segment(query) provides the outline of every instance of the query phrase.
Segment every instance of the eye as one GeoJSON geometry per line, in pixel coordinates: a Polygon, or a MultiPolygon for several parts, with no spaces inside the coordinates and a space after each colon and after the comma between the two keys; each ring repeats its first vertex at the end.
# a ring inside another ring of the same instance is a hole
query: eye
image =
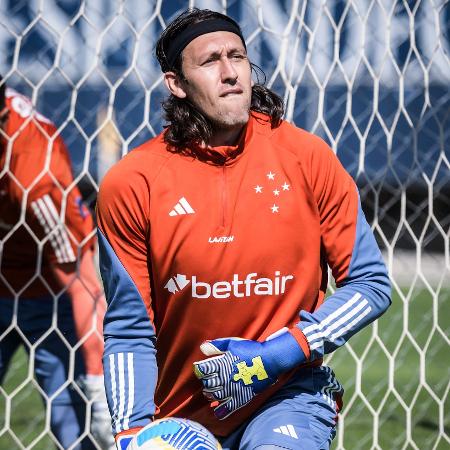
{"type": "Polygon", "coordinates": [[[238,53],[234,53],[230,55],[230,59],[237,61],[243,60],[247,58],[246,57],[244,54],[238,53]]]}
{"type": "Polygon", "coordinates": [[[211,55],[211,56],[207,58],[207,59],[202,62],[202,65],[207,65],[213,63],[219,59],[217,56],[213,55],[211,55]]]}

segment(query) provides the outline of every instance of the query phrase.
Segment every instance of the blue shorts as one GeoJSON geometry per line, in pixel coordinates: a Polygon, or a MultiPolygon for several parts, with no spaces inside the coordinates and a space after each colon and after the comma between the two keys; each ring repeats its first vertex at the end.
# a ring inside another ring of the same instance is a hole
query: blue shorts
{"type": "Polygon", "coordinates": [[[4,377],[11,359],[19,345],[23,345],[29,354],[32,345],[34,349],[34,368],[35,376],[40,386],[45,393],[44,400],[51,399],[47,404],[50,409],[50,426],[52,431],[62,448],[67,448],[77,441],[81,444],[71,447],[74,450],[95,449],[89,437],[82,438],[86,428],[85,422],[86,410],[86,405],[84,401],[73,387],[73,380],[84,373],[84,364],[79,350],[75,353],[73,347],[77,342],[70,299],[66,296],[62,296],[56,302],[56,309],[54,314],[54,298],[24,299],[18,299],[17,324],[13,323],[14,311],[14,300],[7,298],[0,298],[0,383],[4,377]]]}
{"type": "Polygon", "coordinates": [[[316,450],[329,449],[336,432],[337,417],[343,393],[343,389],[330,368],[326,366],[302,369],[295,373],[292,379],[282,388],[259,410],[246,422],[230,435],[220,440],[224,450],[254,450],[265,446],[291,450],[316,450]]]}

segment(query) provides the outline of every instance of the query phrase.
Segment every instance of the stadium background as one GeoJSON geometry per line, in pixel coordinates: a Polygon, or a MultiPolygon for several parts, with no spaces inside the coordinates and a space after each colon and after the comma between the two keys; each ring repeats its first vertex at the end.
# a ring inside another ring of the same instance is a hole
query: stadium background
{"type": "MultiPolygon", "coordinates": [[[[286,119],[325,138],[358,184],[364,209],[388,264],[394,289],[394,305],[379,322],[357,336],[328,360],[346,388],[346,402],[334,448],[359,449],[442,449],[450,447],[449,387],[450,273],[449,235],[450,211],[449,143],[450,139],[450,5],[448,1],[329,0],[212,1],[8,0],[0,2],[0,70],[8,85],[31,97],[37,109],[55,122],[69,147],[76,179],[87,201],[93,206],[99,182],[108,167],[122,155],[163,129],[160,103],[165,94],[153,47],[164,24],[189,5],[219,10],[239,20],[248,43],[249,58],[264,70],[269,85],[286,100],[286,119]]],[[[0,448],[52,449],[44,412],[23,351],[16,356],[0,395],[0,448]]]]}

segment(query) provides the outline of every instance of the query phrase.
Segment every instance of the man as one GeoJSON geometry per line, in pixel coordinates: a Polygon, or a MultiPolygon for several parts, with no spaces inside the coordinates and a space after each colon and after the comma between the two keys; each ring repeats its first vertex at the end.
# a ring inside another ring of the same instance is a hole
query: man
{"type": "Polygon", "coordinates": [[[110,422],[103,385],[101,325],[106,304],[93,262],[92,217],[83,203],[72,176],[68,152],[54,125],[45,117],[35,112],[29,99],[8,88],[0,78],[0,221],[0,381],[4,378],[10,359],[21,343],[32,356],[36,378],[45,394],[44,399],[50,410],[50,427],[59,444],[58,448],[114,448],[114,442],[110,433],[110,422]],[[98,444],[92,443],[85,425],[86,403],[92,403],[91,430],[98,444]],[[83,359],[76,351],[81,346],[83,359]],[[78,386],[69,380],[77,380],[78,386]]]}
{"type": "Polygon", "coordinates": [[[104,324],[106,389],[118,448],[125,449],[133,436],[152,419],[170,416],[185,417],[202,423],[220,439],[224,449],[302,449],[329,448],[343,391],[331,369],[321,364],[324,354],[332,352],[385,311],[390,303],[390,284],[377,244],[361,209],[356,186],[324,141],[281,120],[283,109],[282,100],[263,86],[254,84],[241,30],[231,18],[212,11],[191,9],[177,17],[162,34],[157,44],[157,55],[170,96],[164,104],[168,126],[163,133],[128,154],[105,176],[98,198],[100,264],[108,305],[104,324]],[[324,301],[327,285],[327,264],[331,267],[338,290],[324,301]]]}

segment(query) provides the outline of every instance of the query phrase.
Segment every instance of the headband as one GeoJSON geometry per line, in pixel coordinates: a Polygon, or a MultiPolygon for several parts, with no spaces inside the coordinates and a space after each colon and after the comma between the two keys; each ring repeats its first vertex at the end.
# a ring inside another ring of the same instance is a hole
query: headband
{"type": "Polygon", "coordinates": [[[241,39],[245,48],[245,42],[240,29],[238,25],[231,21],[219,18],[213,19],[206,20],[190,25],[179,33],[176,37],[168,42],[166,53],[166,59],[168,66],[167,70],[171,70],[173,67],[177,58],[186,46],[193,40],[201,35],[217,31],[228,31],[238,35],[241,39]]]}

